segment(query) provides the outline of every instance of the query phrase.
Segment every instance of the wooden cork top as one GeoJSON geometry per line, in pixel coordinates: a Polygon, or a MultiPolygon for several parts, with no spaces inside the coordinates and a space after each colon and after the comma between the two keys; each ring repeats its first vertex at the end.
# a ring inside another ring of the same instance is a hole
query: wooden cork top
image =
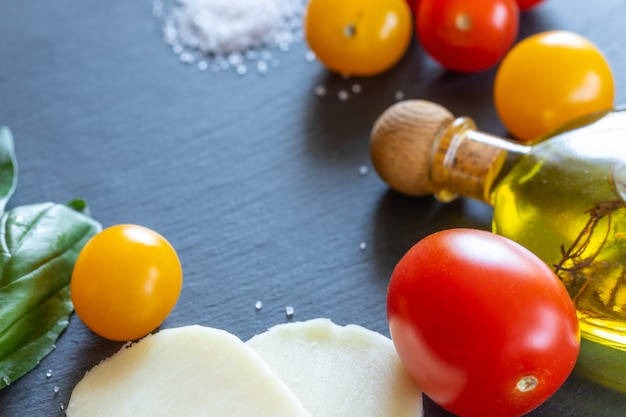
{"type": "Polygon", "coordinates": [[[399,102],[389,108],[376,120],[371,134],[370,147],[371,156],[374,167],[382,179],[392,188],[404,194],[417,196],[432,194],[434,190],[430,178],[430,160],[434,141],[443,130],[453,122],[454,117],[448,110],[441,106],[431,102],[419,100],[408,100],[399,102]]]}
{"type": "Polygon", "coordinates": [[[422,195],[433,194],[441,201],[450,201],[459,195],[489,202],[493,183],[504,164],[510,144],[503,139],[476,130],[474,121],[466,117],[455,118],[448,110],[432,102],[414,100],[399,102],[388,109],[376,120],[371,136],[370,148],[372,160],[375,168],[383,180],[392,188],[405,194],[418,196],[422,195]]]}

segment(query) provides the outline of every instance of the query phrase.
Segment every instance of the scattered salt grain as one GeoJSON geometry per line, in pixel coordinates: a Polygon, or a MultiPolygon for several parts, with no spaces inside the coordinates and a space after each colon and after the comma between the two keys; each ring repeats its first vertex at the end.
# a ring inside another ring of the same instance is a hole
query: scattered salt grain
{"type": "Polygon", "coordinates": [[[173,45],[172,49],[174,53],[175,54],[177,55],[181,54],[184,50],[182,46],[180,45],[173,45]]]}
{"type": "Polygon", "coordinates": [[[305,58],[307,62],[314,62],[316,59],[316,55],[314,52],[310,51],[309,51],[305,54],[305,58]]]}
{"type": "Polygon", "coordinates": [[[352,85],[351,89],[353,93],[357,94],[361,92],[362,90],[362,88],[360,84],[356,83],[352,85]]]}
{"type": "Polygon", "coordinates": [[[255,303],[255,308],[257,311],[261,310],[263,305],[262,300],[261,302],[260,300],[255,303]]]}
{"type": "Polygon", "coordinates": [[[359,175],[362,176],[366,176],[368,173],[369,172],[369,168],[367,166],[363,165],[359,167],[359,175]]]}
{"type": "Polygon", "coordinates": [[[349,92],[346,90],[342,90],[339,90],[338,95],[339,100],[343,101],[347,101],[349,98],[349,92]]]}
{"type": "Polygon", "coordinates": [[[179,55],[181,62],[185,63],[190,64],[194,63],[196,58],[195,57],[193,54],[187,52],[183,52],[179,55]]]}
{"type": "Polygon", "coordinates": [[[362,252],[363,251],[367,248],[367,244],[365,242],[361,242],[359,246],[359,248],[362,252]]]}
{"type": "Polygon", "coordinates": [[[395,93],[395,99],[398,101],[400,101],[404,99],[404,92],[401,90],[397,90],[395,93]]]}
{"type": "Polygon", "coordinates": [[[267,74],[268,70],[268,66],[267,62],[260,60],[257,63],[257,72],[262,75],[263,75],[267,74]]]}
{"type": "Polygon", "coordinates": [[[45,376],[46,374],[46,378],[48,378],[52,377],[53,373],[54,372],[50,369],[46,372],[45,376]]]}
{"type": "Polygon", "coordinates": [[[294,308],[291,306],[286,306],[285,311],[286,317],[289,319],[293,318],[294,314],[294,308]]]}
{"type": "Polygon", "coordinates": [[[236,66],[236,70],[237,74],[241,75],[245,75],[247,72],[247,68],[245,65],[241,64],[240,64],[236,66]]]}
{"type": "Polygon", "coordinates": [[[59,392],[60,391],[60,387],[58,386],[54,386],[53,389],[53,391],[55,394],[59,392]]]}
{"type": "Polygon", "coordinates": [[[316,95],[321,97],[326,95],[327,89],[326,91],[326,87],[322,85],[319,85],[315,87],[314,91],[316,95]]]}
{"type": "Polygon", "coordinates": [[[227,56],[226,61],[231,65],[235,66],[239,65],[243,63],[243,55],[237,52],[233,52],[227,56]]]}

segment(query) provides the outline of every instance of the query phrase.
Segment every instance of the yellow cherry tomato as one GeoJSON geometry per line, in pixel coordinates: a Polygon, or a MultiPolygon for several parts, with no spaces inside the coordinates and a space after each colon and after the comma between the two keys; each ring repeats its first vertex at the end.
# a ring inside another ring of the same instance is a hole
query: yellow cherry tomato
{"type": "Polygon", "coordinates": [[[304,23],[306,39],[311,49],[325,66],[334,72],[358,76],[369,76],[383,72],[397,63],[407,50],[413,34],[412,27],[412,15],[406,0],[310,0],[306,10],[304,23]]]}
{"type": "Polygon", "coordinates": [[[614,81],[610,65],[597,47],[584,37],[568,31],[549,31],[530,36],[513,47],[505,57],[497,70],[494,86],[494,99],[497,112],[501,120],[512,136],[523,141],[532,140],[567,122],[584,115],[612,108],[614,103],[614,81]]]}
{"type": "Polygon", "coordinates": [[[138,225],[124,224],[105,229],[88,241],[78,256],[73,272],[70,286],[72,299],[77,315],[93,332],[111,340],[122,341],[134,340],[146,335],[158,327],[165,319],[177,302],[182,286],[182,268],[174,248],[159,234],[150,229],[138,225]]]}

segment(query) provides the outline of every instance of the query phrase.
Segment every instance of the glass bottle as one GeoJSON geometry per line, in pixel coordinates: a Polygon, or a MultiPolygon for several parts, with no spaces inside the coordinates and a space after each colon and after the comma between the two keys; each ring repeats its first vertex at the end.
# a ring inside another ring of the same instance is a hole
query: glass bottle
{"type": "Polygon", "coordinates": [[[432,103],[420,101],[406,101],[389,108],[377,121],[372,132],[371,149],[374,166],[381,176],[391,187],[407,194],[420,195],[432,193],[441,201],[450,201],[459,195],[480,200],[493,206],[492,231],[516,241],[531,250],[553,268],[566,287],[577,308],[582,335],[588,339],[613,348],[626,350],[626,111],[618,110],[603,112],[583,117],[528,144],[522,144],[478,131],[474,122],[468,117],[455,118],[445,109],[432,103]]]}

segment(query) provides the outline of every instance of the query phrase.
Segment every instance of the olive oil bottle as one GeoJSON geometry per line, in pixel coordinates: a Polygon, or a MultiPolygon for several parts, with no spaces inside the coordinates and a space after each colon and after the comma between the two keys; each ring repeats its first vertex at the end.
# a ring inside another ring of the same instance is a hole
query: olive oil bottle
{"type": "Polygon", "coordinates": [[[583,117],[526,145],[477,131],[474,122],[467,117],[455,118],[443,107],[425,101],[403,101],[389,108],[375,123],[371,140],[372,161],[379,174],[392,188],[409,195],[422,195],[432,193],[441,201],[449,201],[460,195],[481,200],[493,206],[493,231],[516,241],[531,250],[553,268],[564,284],[576,306],[583,336],[588,339],[616,349],[626,350],[626,111],[614,110],[583,117]]]}

